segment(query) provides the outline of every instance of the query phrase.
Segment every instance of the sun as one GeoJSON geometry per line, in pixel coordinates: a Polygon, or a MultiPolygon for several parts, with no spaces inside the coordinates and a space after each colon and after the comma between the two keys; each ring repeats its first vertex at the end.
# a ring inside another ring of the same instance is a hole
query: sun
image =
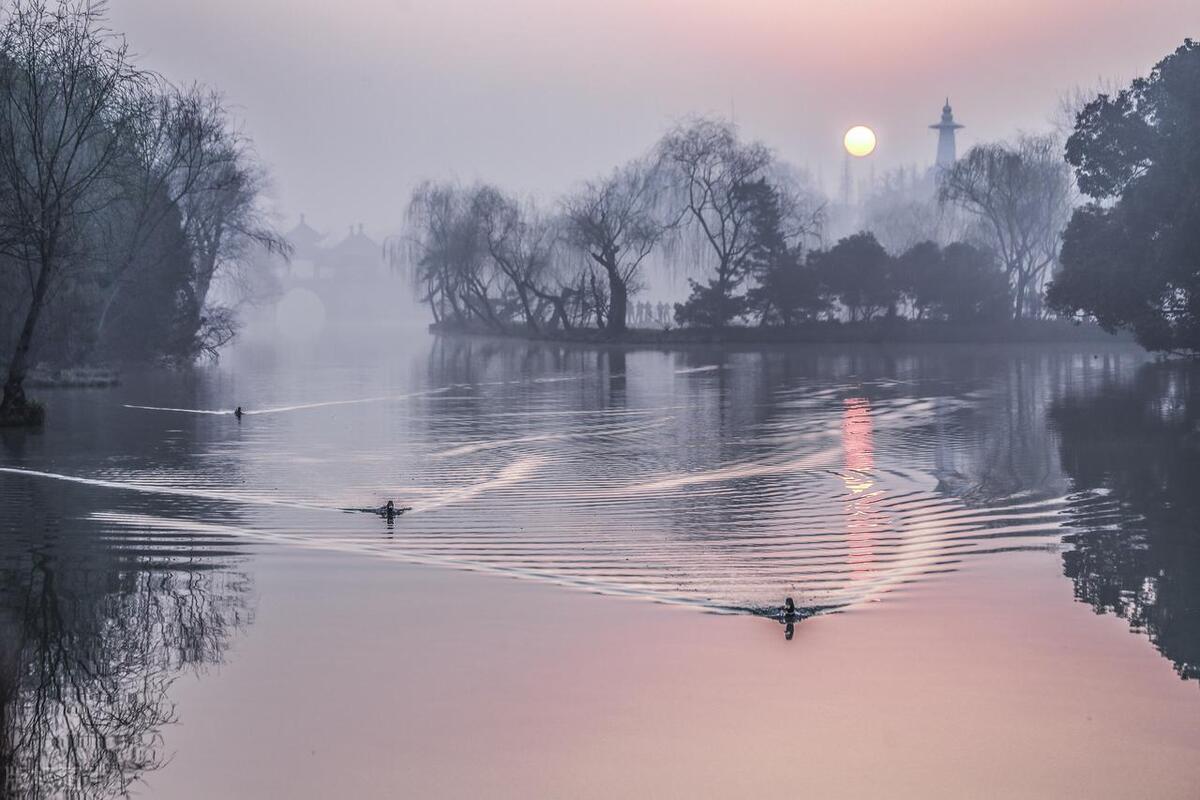
{"type": "Polygon", "coordinates": [[[862,124],[849,128],[844,137],[844,145],[847,152],[851,155],[858,157],[866,157],[874,151],[877,143],[876,135],[872,129],[862,124]]]}

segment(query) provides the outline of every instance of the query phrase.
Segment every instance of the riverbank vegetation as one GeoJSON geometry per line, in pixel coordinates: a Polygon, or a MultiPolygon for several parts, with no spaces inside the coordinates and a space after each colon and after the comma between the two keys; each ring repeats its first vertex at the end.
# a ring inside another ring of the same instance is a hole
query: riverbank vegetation
{"type": "Polygon", "coordinates": [[[1048,292],[1050,305],[1063,313],[1093,316],[1106,330],[1130,329],[1147,349],[1200,355],[1200,43],[1189,40],[1155,67],[1148,78],[1140,78],[1113,95],[1102,94],[1083,107],[1065,153],[1089,202],[1074,212],[1063,238],[1061,271],[1048,292]]]}
{"type": "Polygon", "coordinates": [[[1026,138],[1015,144],[977,148],[941,178],[941,200],[979,219],[974,238],[942,244],[926,239],[893,254],[866,229],[824,245],[825,203],[798,172],[779,162],[763,144],[742,142],[732,124],[700,118],[668,132],[652,152],[569,194],[551,211],[487,185],[464,186],[451,182],[426,182],[411,196],[406,237],[392,243],[392,259],[409,267],[439,327],[504,330],[522,326],[535,336],[590,327],[618,338],[625,335],[630,299],[642,288],[641,273],[651,259],[706,267],[689,281],[690,294],[673,308],[673,326],[720,331],[741,327],[790,328],[821,321],[866,322],[881,318],[962,323],[1045,318],[1041,290],[1056,259],[1058,235],[1069,208],[1070,179],[1064,161],[1052,159],[1051,139],[1026,138]]]}
{"type": "MultiPolygon", "coordinates": [[[[546,330],[537,335],[520,324],[503,329],[479,323],[442,322],[431,324],[430,329],[434,334],[492,339],[500,337],[573,345],[604,346],[638,349],[686,348],[696,346],[727,345],[734,348],[755,348],[787,345],[964,344],[976,345],[1057,343],[1113,345],[1114,337],[1095,325],[1079,325],[1064,319],[974,321],[961,323],[944,320],[919,320],[879,317],[869,321],[818,320],[787,326],[732,326],[722,329],[674,326],[629,328],[616,340],[604,330],[592,326],[546,330]]],[[[1132,338],[1120,333],[1117,340],[1132,343],[1132,338]]]]}
{"type": "Polygon", "coordinates": [[[248,269],[257,251],[287,252],[287,244],[272,228],[261,201],[267,177],[217,92],[198,86],[177,86],[137,65],[124,39],[105,28],[102,5],[84,0],[20,0],[7,6],[0,21],[0,359],[6,360],[0,423],[39,422],[41,409],[25,397],[25,379],[37,360],[62,366],[114,361],[186,361],[215,352],[235,335],[236,321],[231,298],[264,292],[264,277],[248,269]],[[245,292],[214,291],[222,283],[241,286],[245,292]]]}
{"type": "MultiPolygon", "coordinates": [[[[485,331],[580,340],[644,340],[648,335],[628,331],[630,321],[662,332],[677,328],[703,332],[669,339],[791,341],[823,324],[844,323],[835,340],[878,320],[920,322],[921,339],[969,340],[972,326],[988,341],[1003,320],[1097,322],[1107,331],[1129,330],[1148,349],[1175,352],[1200,351],[1200,218],[1198,48],[1190,40],[1145,78],[1113,96],[1083,96],[1073,103],[1070,140],[1050,133],[976,145],[950,167],[887,179],[857,212],[857,228],[833,237],[831,211],[846,211],[827,201],[802,172],[783,162],[762,143],[743,140],[733,124],[713,118],[690,119],[670,130],[643,156],[544,205],[491,185],[436,181],[424,182],[411,196],[404,235],[389,243],[390,260],[409,271],[439,330],[485,331]],[[687,275],[689,290],[665,321],[637,299],[650,266],[687,275]]],[[[1008,331],[1038,331],[1057,339],[1064,326],[1015,324],[1008,331]]]]}
{"type": "MultiPolygon", "coordinates": [[[[550,210],[489,185],[464,186],[454,182],[425,182],[412,194],[405,236],[389,244],[393,262],[408,267],[438,326],[505,331],[523,327],[534,335],[593,328],[618,338],[625,335],[631,299],[642,289],[642,273],[649,260],[709,265],[699,278],[689,278],[690,294],[673,308],[674,326],[722,331],[737,327],[788,328],[819,321],[865,322],[880,318],[962,322],[1038,316],[1039,305],[1026,297],[1049,266],[1023,252],[1002,263],[985,243],[921,241],[899,253],[891,254],[866,230],[823,247],[824,202],[800,173],[782,163],[762,144],[742,142],[732,124],[699,118],[669,131],[651,153],[575,190],[550,210]]],[[[990,179],[984,169],[963,177],[962,184],[990,179]]],[[[1004,220],[999,223],[1008,232],[1025,220],[1004,220]]],[[[1014,156],[1024,167],[1029,157],[1019,150],[1014,156]]],[[[979,215],[1006,213],[989,207],[979,215]]]]}

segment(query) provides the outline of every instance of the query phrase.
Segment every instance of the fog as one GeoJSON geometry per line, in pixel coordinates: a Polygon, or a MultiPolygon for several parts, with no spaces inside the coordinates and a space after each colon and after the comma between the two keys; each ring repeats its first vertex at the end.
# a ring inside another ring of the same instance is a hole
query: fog
{"type": "Polygon", "coordinates": [[[932,162],[936,136],[928,129],[948,94],[962,123],[960,153],[975,143],[1046,127],[1061,91],[1146,73],[1156,60],[1200,28],[1200,8],[1191,0],[1078,0],[989,2],[985,0],[837,3],[764,0],[680,2],[517,0],[511,3],[353,0],[335,4],[310,0],[213,0],[203,3],[118,0],[110,5],[111,27],[126,34],[145,65],[180,80],[193,78],[220,88],[244,118],[245,129],[274,175],[274,194],[285,230],[303,213],[323,232],[339,233],[361,221],[376,238],[397,230],[412,185],[421,178],[447,176],[486,181],[548,197],[646,150],[671,123],[688,113],[732,114],[747,136],[767,141],[786,161],[809,167],[828,193],[835,193],[842,160],[840,133],[852,123],[869,123],[880,133],[876,169],[932,162]]]}
{"type": "Polygon", "coordinates": [[[614,796],[1197,797],[1200,761],[1200,359],[1200,310],[1200,38],[1197,0],[636,1],[270,0],[9,0],[0,18],[0,797],[610,797],[614,796]]]}

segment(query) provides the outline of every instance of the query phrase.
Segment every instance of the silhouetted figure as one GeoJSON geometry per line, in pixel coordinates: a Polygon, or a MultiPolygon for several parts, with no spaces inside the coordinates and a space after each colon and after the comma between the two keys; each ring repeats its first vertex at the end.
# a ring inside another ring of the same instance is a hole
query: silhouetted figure
{"type": "Polygon", "coordinates": [[[243,415],[243,411],[241,406],[238,406],[234,412],[235,417],[240,421],[243,415]]]}

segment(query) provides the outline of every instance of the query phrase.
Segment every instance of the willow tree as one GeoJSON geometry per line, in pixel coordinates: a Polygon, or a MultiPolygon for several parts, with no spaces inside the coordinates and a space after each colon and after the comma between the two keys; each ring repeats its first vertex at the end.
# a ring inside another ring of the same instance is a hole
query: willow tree
{"type": "Polygon", "coordinates": [[[606,327],[610,333],[619,334],[625,330],[629,295],[635,290],[643,264],[663,238],[667,228],[659,213],[661,189],[658,171],[645,161],[633,161],[601,179],[587,182],[563,201],[564,230],[568,242],[604,271],[607,278],[609,310],[606,327]]]}
{"type": "Polygon", "coordinates": [[[666,134],[657,147],[665,187],[664,203],[671,211],[671,229],[684,237],[683,253],[712,269],[707,285],[692,281],[692,298],[676,313],[696,311],[720,328],[729,323],[746,304],[745,298],[733,295],[753,274],[764,243],[762,234],[779,235],[786,246],[803,252],[808,241],[819,234],[824,214],[823,206],[808,183],[806,175],[777,160],[765,144],[741,141],[735,125],[721,119],[701,118],[684,123],[666,134]],[[764,227],[761,222],[765,198],[778,209],[778,224],[764,227]]]}
{"type": "MultiPolygon", "coordinates": [[[[747,276],[751,256],[757,244],[754,240],[751,221],[757,210],[754,193],[746,188],[765,176],[773,160],[771,152],[761,143],[747,143],[740,140],[733,124],[721,120],[702,118],[684,124],[667,133],[659,144],[659,154],[671,192],[669,201],[674,211],[675,227],[693,234],[701,252],[707,251],[713,262],[714,275],[706,287],[693,281],[693,300],[703,295],[718,298],[720,307],[730,307],[729,299],[747,276]]],[[[721,317],[716,326],[721,327],[730,320],[721,317]]]]}
{"type": "Polygon", "coordinates": [[[553,308],[552,320],[568,327],[570,323],[561,296],[553,294],[549,285],[554,279],[555,254],[558,233],[552,221],[531,202],[521,202],[492,186],[482,186],[475,191],[470,208],[478,223],[483,247],[495,267],[507,280],[507,284],[516,295],[525,324],[535,332],[540,332],[546,304],[553,308]]]}
{"type": "Polygon", "coordinates": [[[113,200],[113,193],[104,189],[123,151],[133,99],[141,91],[146,78],[130,63],[124,41],[104,30],[97,5],[89,2],[46,3],[39,0],[18,0],[9,9],[0,32],[0,244],[10,266],[23,271],[29,287],[29,301],[9,364],[0,405],[0,421],[34,420],[41,415],[25,398],[24,384],[38,323],[51,295],[69,270],[85,261],[80,251],[85,226],[113,200]]]}
{"type": "Polygon", "coordinates": [[[942,175],[939,196],[942,201],[953,203],[981,221],[989,243],[1003,264],[1013,289],[1012,317],[1016,319],[1034,316],[1040,308],[1042,288],[1058,260],[1061,236],[1072,211],[1072,182],[1057,139],[1050,136],[1023,136],[1015,144],[999,143],[976,146],[942,175]]]}
{"type": "Polygon", "coordinates": [[[423,294],[422,301],[428,303],[436,323],[451,321],[464,324],[473,320],[498,329],[505,325],[496,312],[496,273],[486,255],[483,232],[472,202],[476,190],[463,187],[454,182],[425,181],[414,188],[407,207],[405,235],[388,243],[387,254],[392,263],[410,268],[413,282],[423,294]]]}

